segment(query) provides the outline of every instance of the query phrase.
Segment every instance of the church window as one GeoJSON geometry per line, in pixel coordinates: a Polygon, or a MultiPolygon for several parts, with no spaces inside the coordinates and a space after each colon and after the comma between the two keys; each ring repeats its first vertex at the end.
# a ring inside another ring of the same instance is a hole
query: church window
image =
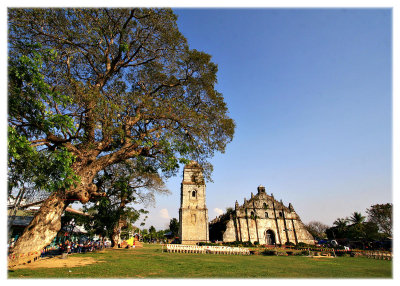
{"type": "Polygon", "coordinates": [[[268,212],[265,212],[265,218],[266,218],[270,217],[268,216],[268,212]]]}
{"type": "Polygon", "coordinates": [[[268,205],[265,203],[263,203],[263,207],[264,209],[268,209],[268,205]]]}
{"type": "Polygon", "coordinates": [[[251,211],[251,217],[254,217],[254,213],[255,212],[251,211]]]}
{"type": "Polygon", "coordinates": [[[279,217],[283,217],[283,213],[281,212],[279,212],[279,217]]]}

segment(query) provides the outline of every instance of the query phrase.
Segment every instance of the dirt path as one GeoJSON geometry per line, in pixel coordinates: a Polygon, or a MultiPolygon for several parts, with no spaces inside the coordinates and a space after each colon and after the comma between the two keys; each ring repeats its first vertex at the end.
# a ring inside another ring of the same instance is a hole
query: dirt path
{"type": "Polygon", "coordinates": [[[74,267],[78,267],[87,265],[100,262],[104,262],[95,259],[92,257],[87,257],[75,256],[71,255],[73,256],[68,256],[67,258],[63,259],[59,256],[51,258],[49,258],[41,259],[35,262],[14,267],[12,268],[15,269],[20,269],[27,268],[31,269],[36,268],[56,268],[67,267],[69,268],[74,267]]]}

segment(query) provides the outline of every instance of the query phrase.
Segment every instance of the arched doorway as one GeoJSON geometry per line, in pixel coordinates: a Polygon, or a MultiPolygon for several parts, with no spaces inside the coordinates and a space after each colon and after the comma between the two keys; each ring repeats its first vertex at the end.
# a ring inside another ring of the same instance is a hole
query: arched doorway
{"type": "Polygon", "coordinates": [[[264,231],[265,239],[265,244],[270,245],[275,245],[276,242],[275,237],[274,231],[271,230],[271,229],[264,231]]]}

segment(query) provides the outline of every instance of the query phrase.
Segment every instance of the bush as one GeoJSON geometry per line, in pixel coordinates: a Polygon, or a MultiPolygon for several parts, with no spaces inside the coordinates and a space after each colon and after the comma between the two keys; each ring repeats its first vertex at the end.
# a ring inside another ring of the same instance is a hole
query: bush
{"type": "Polygon", "coordinates": [[[287,251],[287,253],[286,251],[287,255],[293,255],[295,253],[292,251],[287,251]]]}
{"type": "Polygon", "coordinates": [[[303,242],[300,242],[296,245],[299,247],[308,247],[308,245],[307,244],[303,242]]]}
{"type": "Polygon", "coordinates": [[[302,252],[301,250],[301,255],[309,255],[309,251],[305,250],[303,250],[302,252]]]}
{"type": "Polygon", "coordinates": [[[245,247],[252,247],[253,245],[250,241],[246,241],[241,244],[245,247]]]}
{"type": "Polygon", "coordinates": [[[219,244],[215,243],[209,243],[203,242],[199,242],[195,245],[202,246],[219,246],[219,244]]]}
{"type": "Polygon", "coordinates": [[[261,253],[264,255],[269,256],[277,255],[277,251],[273,250],[265,250],[261,253]]]}
{"type": "Polygon", "coordinates": [[[235,241],[233,242],[223,242],[222,244],[226,246],[231,246],[236,247],[241,246],[241,242],[239,241],[235,241]]]}
{"type": "Polygon", "coordinates": [[[239,241],[235,241],[231,244],[236,247],[241,245],[241,242],[239,241]]]}
{"type": "Polygon", "coordinates": [[[293,246],[296,245],[292,242],[286,242],[285,245],[288,246],[293,246]]]}
{"type": "Polygon", "coordinates": [[[254,246],[258,246],[259,244],[258,240],[257,242],[256,240],[254,243],[254,246]]]}

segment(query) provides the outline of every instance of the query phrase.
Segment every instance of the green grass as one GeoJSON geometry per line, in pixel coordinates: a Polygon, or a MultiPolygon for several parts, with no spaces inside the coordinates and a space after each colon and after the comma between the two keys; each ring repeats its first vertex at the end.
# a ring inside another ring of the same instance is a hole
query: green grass
{"type": "Polygon", "coordinates": [[[162,253],[160,245],[144,245],[143,248],[131,250],[124,249],[116,250],[108,250],[101,253],[79,254],[74,255],[90,256],[101,262],[85,266],[70,268],[55,268],[17,269],[9,271],[9,278],[146,278],[392,278],[392,261],[377,260],[360,257],[314,258],[299,256],[263,256],[259,255],[241,256],[198,254],[162,253]]]}

